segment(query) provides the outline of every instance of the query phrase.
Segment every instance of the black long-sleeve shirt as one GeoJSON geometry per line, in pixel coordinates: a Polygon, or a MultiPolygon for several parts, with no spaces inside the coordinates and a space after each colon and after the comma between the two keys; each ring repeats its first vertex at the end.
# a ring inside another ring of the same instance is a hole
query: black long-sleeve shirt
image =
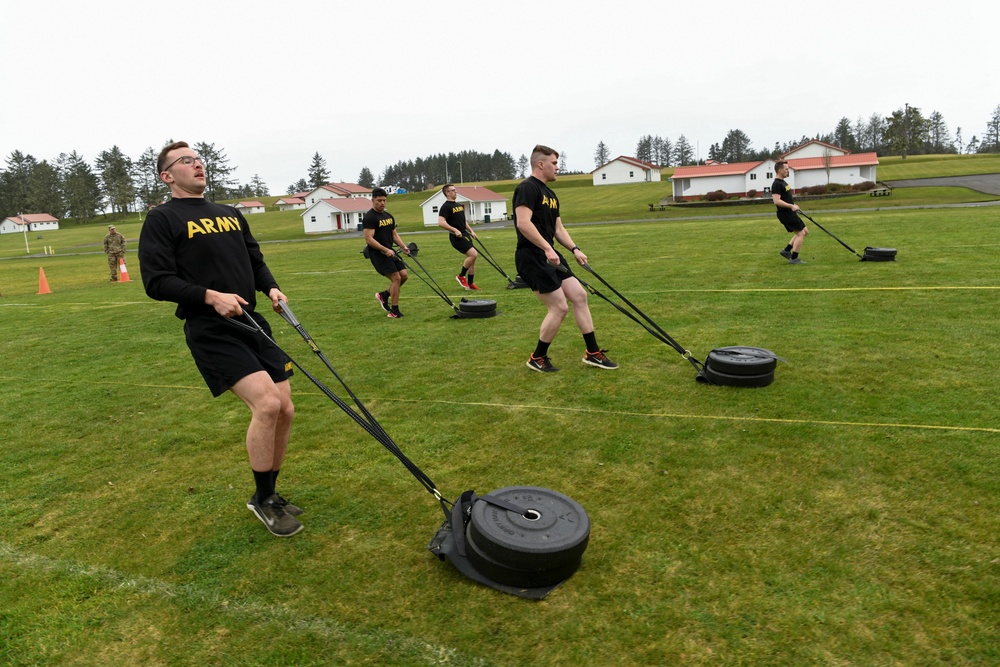
{"type": "Polygon", "coordinates": [[[256,309],[255,291],[266,293],[278,286],[265,262],[258,243],[251,234],[248,223],[238,210],[199,198],[174,198],[150,211],[141,230],[138,251],[141,275],[146,293],[153,299],[178,303],[175,315],[182,319],[215,313],[214,308],[204,303],[207,289],[237,294],[246,300],[251,311],[256,309]]]}

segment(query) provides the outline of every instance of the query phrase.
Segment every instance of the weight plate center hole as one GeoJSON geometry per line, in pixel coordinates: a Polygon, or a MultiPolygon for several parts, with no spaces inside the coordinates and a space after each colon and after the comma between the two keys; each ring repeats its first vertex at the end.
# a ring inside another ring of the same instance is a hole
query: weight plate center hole
{"type": "Polygon", "coordinates": [[[536,510],[532,509],[527,509],[523,517],[529,521],[536,521],[541,518],[541,514],[536,510]]]}

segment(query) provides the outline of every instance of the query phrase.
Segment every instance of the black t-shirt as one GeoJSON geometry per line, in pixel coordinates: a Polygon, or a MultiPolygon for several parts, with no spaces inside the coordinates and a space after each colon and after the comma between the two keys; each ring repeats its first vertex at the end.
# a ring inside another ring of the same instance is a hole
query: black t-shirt
{"type": "MultiPolygon", "coordinates": [[[[526,206],[531,209],[532,213],[531,221],[541,235],[549,244],[554,246],[554,236],[556,229],[556,222],[560,215],[558,199],[553,191],[537,177],[530,176],[515,188],[512,204],[516,214],[517,207],[526,206]]],[[[517,233],[517,250],[534,248],[541,253],[545,253],[525,237],[518,228],[517,233]]]]}
{"type": "MultiPolygon", "coordinates": [[[[794,196],[792,190],[784,180],[780,178],[776,178],[773,182],[771,188],[772,195],[777,194],[782,201],[788,204],[794,204],[794,196]]],[[[794,211],[781,207],[776,207],[778,218],[797,217],[794,211]]]]}
{"type": "Polygon", "coordinates": [[[363,219],[363,229],[374,229],[374,240],[386,248],[392,248],[394,240],[393,233],[396,228],[396,224],[393,216],[386,211],[378,214],[373,207],[365,215],[363,219]]]}
{"type": "Polygon", "coordinates": [[[251,234],[248,223],[238,210],[199,198],[174,198],[150,211],[141,229],[138,251],[141,276],[147,295],[154,299],[178,303],[175,315],[182,319],[215,313],[215,309],[204,303],[206,289],[238,294],[246,300],[251,311],[256,309],[255,291],[266,293],[278,286],[265,263],[258,243],[251,234]]]}
{"type": "Polygon", "coordinates": [[[467,229],[464,204],[448,200],[439,208],[439,216],[443,217],[446,223],[464,233],[467,229]]]}

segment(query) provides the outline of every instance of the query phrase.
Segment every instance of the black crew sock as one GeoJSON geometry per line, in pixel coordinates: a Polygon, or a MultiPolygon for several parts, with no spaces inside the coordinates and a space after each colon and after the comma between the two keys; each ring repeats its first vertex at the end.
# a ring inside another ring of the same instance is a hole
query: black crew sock
{"type": "Polygon", "coordinates": [[[460,273],[460,276],[466,276],[468,269],[464,266],[463,266],[460,273]]]}
{"type": "Polygon", "coordinates": [[[790,243],[786,245],[785,250],[790,252],[791,251],[793,246],[792,245],[791,243],[790,243]]]}
{"type": "Polygon", "coordinates": [[[475,284],[474,283],[474,274],[468,274],[468,279],[467,281],[469,285],[475,284]]]}
{"type": "Polygon", "coordinates": [[[391,312],[397,313],[398,315],[399,311],[400,313],[398,305],[392,305],[391,308],[391,312]]]}
{"type": "Polygon", "coordinates": [[[280,472],[280,469],[276,470],[271,470],[272,476],[272,485],[275,489],[275,493],[277,493],[276,488],[276,483],[278,476],[280,472]]]}
{"type": "Polygon", "coordinates": [[[592,331],[592,332],[583,335],[584,340],[586,345],[587,351],[592,354],[598,352],[600,349],[597,343],[596,338],[596,333],[592,331]]]}
{"type": "Polygon", "coordinates": [[[261,472],[252,470],[255,482],[256,488],[255,496],[257,501],[261,502],[274,494],[274,475],[273,471],[269,470],[261,472]]]}
{"type": "Polygon", "coordinates": [[[791,259],[795,259],[798,258],[799,254],[800,253],[794,252],[792,252],[791,255],[791,259]]]}
{"type": "Polygon", "coordinates": [[[539,339],[535,351],[532,356],[535,358],[541,358],[547,356],[547,352],[551,342],[547,343],[539,339]]]}

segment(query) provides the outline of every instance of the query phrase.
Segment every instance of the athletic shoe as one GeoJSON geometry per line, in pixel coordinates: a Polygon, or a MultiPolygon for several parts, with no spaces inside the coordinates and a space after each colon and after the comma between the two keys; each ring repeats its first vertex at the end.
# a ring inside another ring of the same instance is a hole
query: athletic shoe
{"type": "Polygon", "coordinates": [[[618,368],[618,364],[610,360],[605,354],[606,350],[601,349],[594,353],[588,352],[585,353],[585,357],[582,359],[583,363],[591,365],[600,368],[609,370],[618,368]]]}
{"type": "Polygon", "coordinates": [[[791,264],[804,264],[805,262],[799,258],[789,258],[788,263],[791,264]]]}
{"type": "Polygon", "coordinates": [[[527,362],[528,367],[533,370],[544,373],[557,372],[559,369],[553,366],[548,356],[536,357],[532,354],[527,362]]]}
{"type": "Polygon", "coordinates": [[[389,302],[389,294],[387,290],[382,292],[377,292],[375,296],[378,301],[383,309],[388,312],[391,308],[389,302]]]}
{"type": "Polygon", "coordinates": [[[792,258],[791,251],[783,249],[782,250],[778,252],[781,256],[787,259],[791,259],[792,258]]]}
{"type": "Polygon", "coordinates": [[[465,276],[457,275],[456,280],[465,290],[469,290],[470,287],[465,276]]]}
{"type": "MultiPolygon", "coordinates": [[[[274,497],[285,512],[293,516],[298,516],[304,513],[304,510],[288,501],[275,492],[274,497]]],[[[253,495],[247,504],[249,509],[254,499],[253,495]]]]}
{"type": "Polygon", "coordinates": [[[275,498],[277,499],[278,503],[284,510],[287,513],[294,517],[298,516],[304,513],[304,510],[288,501],[275,492],[275,498]]]}
{"type": "Polygon", "coordinates": [[[395,311],[390,310],[387,315],[388,318],[398,319],[403,317],[403,314],[397,310],[395,311]]]}
{"type": "Polygon", "coordinates": [[[258,501],[255,494],[247,503],[247,508],[255,514],[273,535],[281,537],[288,537],[294,535],[303,529],[303,525],[282,507],[277,494],[273,494],[263,501],[258,501]]]}
{"type": "Polygon", "coordinates": [[[468,283],[468,289],[478,291],[482,288],[472,283],[468,283]]]}

